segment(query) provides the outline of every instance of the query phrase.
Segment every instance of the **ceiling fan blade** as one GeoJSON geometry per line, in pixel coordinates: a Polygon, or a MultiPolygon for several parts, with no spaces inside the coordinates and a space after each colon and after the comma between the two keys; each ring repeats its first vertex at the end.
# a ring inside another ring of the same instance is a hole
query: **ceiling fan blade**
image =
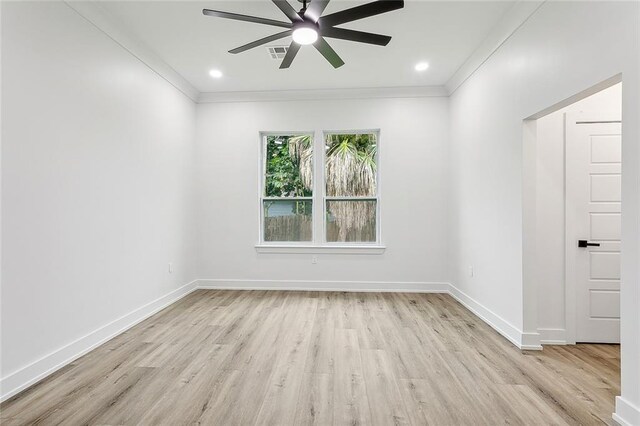
{"type": "Polygon", "coordinates": [[[321,30],[323,37],[333,38],[357,42],[385,46],[390,42],[391,38],[392,37],[383,35],[346,29],[330,27],[321,30]]]}
{"type": "Polygon", "coordinates": [[[205,15],[248,22],[250,22],[286,28],[292,28],[292,23],[279,21],[270,19],[251,16],[233,13],[214,10],[207,9],[203,9],[203,14],[205,15]]]}
{"type": "Polygon", "coordinates": [[[244,45],[234,49],[230,50],[229,53],[235,54],[243,52],[248,50],[268,43],[276,40],[290,36],[292,34],[292,30],[286,30],[288,31],[281,32],[255,41],[244,45]]]}
{"type": "Polygon", "coordinates": [[[305,18],[312,19],[315,23],[319,20],[321,16],[328,4],[330,0],[312,0],[310,5],[307,8],[304,14],[305,18]]]}
{"type": "Polygon", "coordinates": [[[297,43],[293,42],[292,42],[289,47],[285,56],[279,68],[284,69],[289,68],[289,67],[300,49],[301,45],[297,43]]]}
{"type": "Polygon", "coordinates": [[[319,21],[321,26],[333,26],[369,17],[399,9],[404,7],[404,0],[380,0],[373,2],[358,6],[321,17],[319,21]]]}
{"type": "Polygon", "coordinates": [[[338,68],[345,64],[344,62],[328,43],[326,41],[322,36],[314,44],[314,46],[331,64],[334,68],[338,68]]]}
{"type": "Polygon", "coordinates": [[[275,5],[293,22],[302,21],[302,18],[298,15],[297,11],[293,8],[287,0],[272,0],[275,5]]]}

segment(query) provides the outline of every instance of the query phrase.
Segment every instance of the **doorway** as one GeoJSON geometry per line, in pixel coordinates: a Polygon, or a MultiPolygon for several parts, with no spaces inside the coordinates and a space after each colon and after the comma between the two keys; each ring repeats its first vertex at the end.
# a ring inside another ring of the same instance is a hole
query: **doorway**
{"type": "Polygon", "coordinates": [[[535,164],[533,171],[535,205],[535,259],[533,263],[537,302],[536,322],[541,344],[620,343],[620,218],[621,196],[621,117],[622,83],[616,83],[535,120],[535,164]]]}

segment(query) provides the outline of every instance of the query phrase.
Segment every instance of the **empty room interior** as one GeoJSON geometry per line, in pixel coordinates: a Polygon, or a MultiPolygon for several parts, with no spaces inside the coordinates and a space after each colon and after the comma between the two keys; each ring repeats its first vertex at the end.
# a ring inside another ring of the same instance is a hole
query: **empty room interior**
{"type": "Polygon", "coordinates": [[[0,1],[0,6],[1,152],[0,423],[4,425],[574,425],[640,425],[640,1],[215,0],[201,1],[0,1]]]}

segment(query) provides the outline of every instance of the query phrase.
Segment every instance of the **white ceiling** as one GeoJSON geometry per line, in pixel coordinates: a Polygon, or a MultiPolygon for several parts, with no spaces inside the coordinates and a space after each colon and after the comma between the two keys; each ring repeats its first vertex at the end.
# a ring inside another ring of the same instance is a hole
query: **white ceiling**
{"type": "MultiPolygon", "coordinates": [[[[281,28],[203,16],[201,12],[203,7],[281,20],[287,19],[270,1],[237,1],[124,1],[102,2],[101,6],[113,19],[201,92],[227,92],[308,89],[437,86],[444,85],[474,51],[514,2],[508,1],[480,1],[462,2],[406,1],[404,9],[346,24],[341,27],[389,35],[393,37],[388,46],[382,47],[331,39],[327,40],[347,64],[336,70],[311,46],[303,46],[289,70],[279,70],[279,60],[271,59],[264,46],[236,55],[226,53],[231,49],[282,30],[281,28]],[[431,67],[423,73],[415,72],[414,65],[420,61],[428,61],[431,67]],[[207,72],[213,68],[221,70],[225,76],[220,79],[212,79],[207,72]]],[[[348,8],[365,2],[334,0],[327,7],[325,14],[348,8]]],[[[289,45],[290,38],[266,45],[289,45]]],[[[290,0],[292,5],[298,9],[298,0],[290,0]]]]}

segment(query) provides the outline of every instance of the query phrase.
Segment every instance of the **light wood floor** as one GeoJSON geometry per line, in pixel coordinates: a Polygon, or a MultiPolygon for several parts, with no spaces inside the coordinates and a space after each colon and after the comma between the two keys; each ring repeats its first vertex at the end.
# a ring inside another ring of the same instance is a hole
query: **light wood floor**
{"type": "Polygon", "coordinates": [[[93,351],[0,406],[2,424],[166,424],[241,425],[357,424],[473,425],[524,424],[529,425],[610,423],[615,395],[619,394],[619,347],[611,345],[585,345],[546,348],[541,352],[521,352],[447,295],[424,294],[334,293],[199,290],[93,351]]]}

